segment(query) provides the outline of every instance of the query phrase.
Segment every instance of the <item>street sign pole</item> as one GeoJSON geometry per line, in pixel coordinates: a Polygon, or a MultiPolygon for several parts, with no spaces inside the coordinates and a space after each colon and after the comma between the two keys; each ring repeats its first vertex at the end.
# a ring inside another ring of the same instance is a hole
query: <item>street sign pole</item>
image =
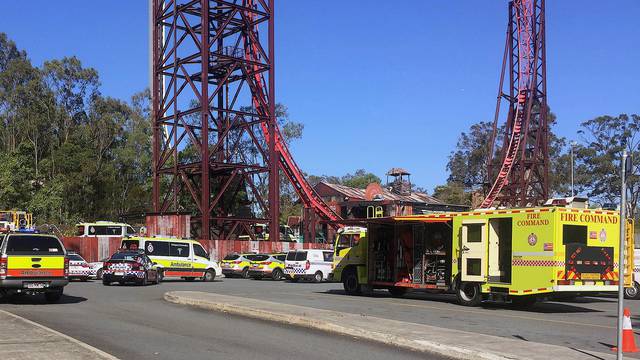
{"type": "Polygon", "coordinates": [[[626,179],[627,157],[627,151],[623,150],[621,165],[621,189],[620,212],[620,238],[618,266],[619,270],[618,308],[617,337],[617,359],[619,360],[623,359],[622,347],[624,302],[624,275],[625,265],[624,261],[625,257],[625,243],[626,207],[626,179]]]}

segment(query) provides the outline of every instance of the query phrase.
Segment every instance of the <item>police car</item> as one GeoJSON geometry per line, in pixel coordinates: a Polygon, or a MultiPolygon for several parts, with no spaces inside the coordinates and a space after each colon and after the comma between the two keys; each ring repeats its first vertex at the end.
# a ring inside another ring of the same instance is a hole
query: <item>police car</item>
{"type": "Polygon", "coordinates": [[[285,275],[290,281],[295,282],[301,279],[319,282],[324,280],[328,280],[332,271],[333,255],[333,251],[329,250],[324,250],[311,249],[307,250],[288,251],[285,263],[285,275]]]}

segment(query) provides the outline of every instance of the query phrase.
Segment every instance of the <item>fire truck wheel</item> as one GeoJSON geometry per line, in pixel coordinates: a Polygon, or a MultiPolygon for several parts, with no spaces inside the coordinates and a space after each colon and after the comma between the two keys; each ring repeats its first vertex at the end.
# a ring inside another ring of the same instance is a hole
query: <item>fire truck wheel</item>
{"type": "Polygon", "coordinates": [[[343,275],[343,287],[345,291],[348,295],[359,295],[361,292],[361,286],[358,281],[356,271],[352,270],[347,270],[343,275]]]}
{"type": "Polygon", "coordinates": [[[459,304],[465,306],[475,306],[479,305],[482,300],[482,296],[479,284],[466,282],[461,282],[457,288],[457,293],[456,291],[457,299],[459,304]]]}
{"type": "Polygon", "coordinates": [[[640,299],[640,284],[634,281],[633,285],[632,287],[628,287],[624,289],[624,294],[626,299],[635,300],[640,299]]]}
{"type": "Polygon", "coordinates": [[[403,287],[392,287],[388,289],[388,290],[392,297],[401,297],[405,295],[407,293],[408,289],[403,287]]]}

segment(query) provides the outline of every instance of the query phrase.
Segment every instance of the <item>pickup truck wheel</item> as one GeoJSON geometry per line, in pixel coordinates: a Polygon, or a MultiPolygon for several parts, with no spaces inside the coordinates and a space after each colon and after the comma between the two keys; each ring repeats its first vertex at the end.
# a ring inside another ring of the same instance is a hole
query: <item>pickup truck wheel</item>
{"type": "Polygon", "coordinates": [[[51,291],[45,292],[45,298],[48,303],[55,303],[59,301],[63,294],[63,289],[61,288],[62,289],[57,289],[53,291],[51,291]]]}
{"type": "Polygon", "coordinates": [[[625,298],[631,300],[635,300],[640,299],[640,284],[634,281],[632,287],[625,288],[624,291],[625,298]]]}
{"type": "Polygon", "coordinates": [[[401,297],[405,295],[408,291],[408,289],[404,287],[392,287],[388,289],[389,293],[394,297],[401,297]]]}
{"type": "Polygon", "coordinates": [[[343,287],[345,291],[348,295],[357,295],[361,294],[361,285],[359,284],[356,271],[350,270],[343,274],[343,287]]]}
{"type": "Polygon", "coordinates": [[[456,294],[458,303],[464,306],[476,306],[480,304],[482,300],[482,295],[480,289],[480,287],[477,283],[461,282],[457,288],[456,294]]]}

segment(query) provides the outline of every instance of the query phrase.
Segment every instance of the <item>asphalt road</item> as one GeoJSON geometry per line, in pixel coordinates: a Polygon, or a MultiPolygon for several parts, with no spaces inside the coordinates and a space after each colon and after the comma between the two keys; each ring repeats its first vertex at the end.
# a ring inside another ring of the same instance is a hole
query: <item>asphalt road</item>
{"type": "Polygon", "coordinates": [[[0,308],[34,321],[87,343],[122,359],[207,359],[244,360],[323,359],[332,360],[348,358],[356,360],[419,359],[441,359],[440,357],[408,352],[351,338],[339,337],[305,329],[295,328],[174,305],[163,301],[165,291],[179,290],[222,291],[250,291],[256,285],[273,293],[275,288],[289,285],[291,291],[296,292],[307,287],[307,292],[317,290],[317,286],[261,282],[237,279],[224,279],[212,283],[169,281],[147,287],[125,286],[104,287],[100,282],[72,283],[65,290],[65,295],[59,304],[52,305],[46,304],[40,298],[25,296],[0,301],[0,308]]]}
{"type": "MultiPolygon", "coordinates": [[[[517,309],[508,304],[496,303],[487,303],[475,308],[464,307],[456,304],[454,295],[439,295],[414,292],[402,298],[392,298],[387,291],[377,291],[371,296],[348,296],[343,293],[341,284],[294,283],[235,279],[229,279],[218,289],[212,291],[229,295],[253,297],[288,304],[293,304],[352,313],[362,313],[373,316],[473,332],[582,349],[591,350],[607,353],[616,341],[616,325],[617,303],[614,297],[588,297],[578,298],[572,301],[539,303],[528,309],[517,309]]],[[[632,314],[632,321],[636,334],[640,336],[640,301],[625,301],[632,314]]],[[[640,359],[639,354],[629,355],[640,359]]]]}
{"type": "MultiPolygon", "coordinates": [[[[477,308],[468,308],[457,305],[453,296],[414,293],[400,299],[390,297],[386,291],[378,291],[371,296],[352,297],[344,294],[340,284],[291,283],[266,280],[223,279],[214,283],[167,281],[158,286],[141,287],[125,286],[103,287],[99,282],[73,283],[68,287],[62,304],[46,305],[28,297],[15,299],[0,304],[0,309],[4,309],[62,332],[124,359],[133,358],[174,359],[189,354],[188,358],[218,358],[211,355],[224,355],[224,359],[245,359],[258,356],[262,359],[274,359],[293,358],[300,355],[310,359],[329,359],[346,358],[361,359],[416,358],[421,356],[376,345],[310,331],[186,308],[166,303],[162,300],[163,292],[177,290],[207,291],[352,313],[364,313],[368,315],[530,341],[608,352],[611,345],[615,343],[615,327],[616,299],[604,297],[588,297],[569,302],[551,302],[537,304],[529,310],[516,309],[506,304],[489,303],[477,308]]],[[[640,331],[640,301],[626,301],[633,315],[633,327],[640,331]]]]}

